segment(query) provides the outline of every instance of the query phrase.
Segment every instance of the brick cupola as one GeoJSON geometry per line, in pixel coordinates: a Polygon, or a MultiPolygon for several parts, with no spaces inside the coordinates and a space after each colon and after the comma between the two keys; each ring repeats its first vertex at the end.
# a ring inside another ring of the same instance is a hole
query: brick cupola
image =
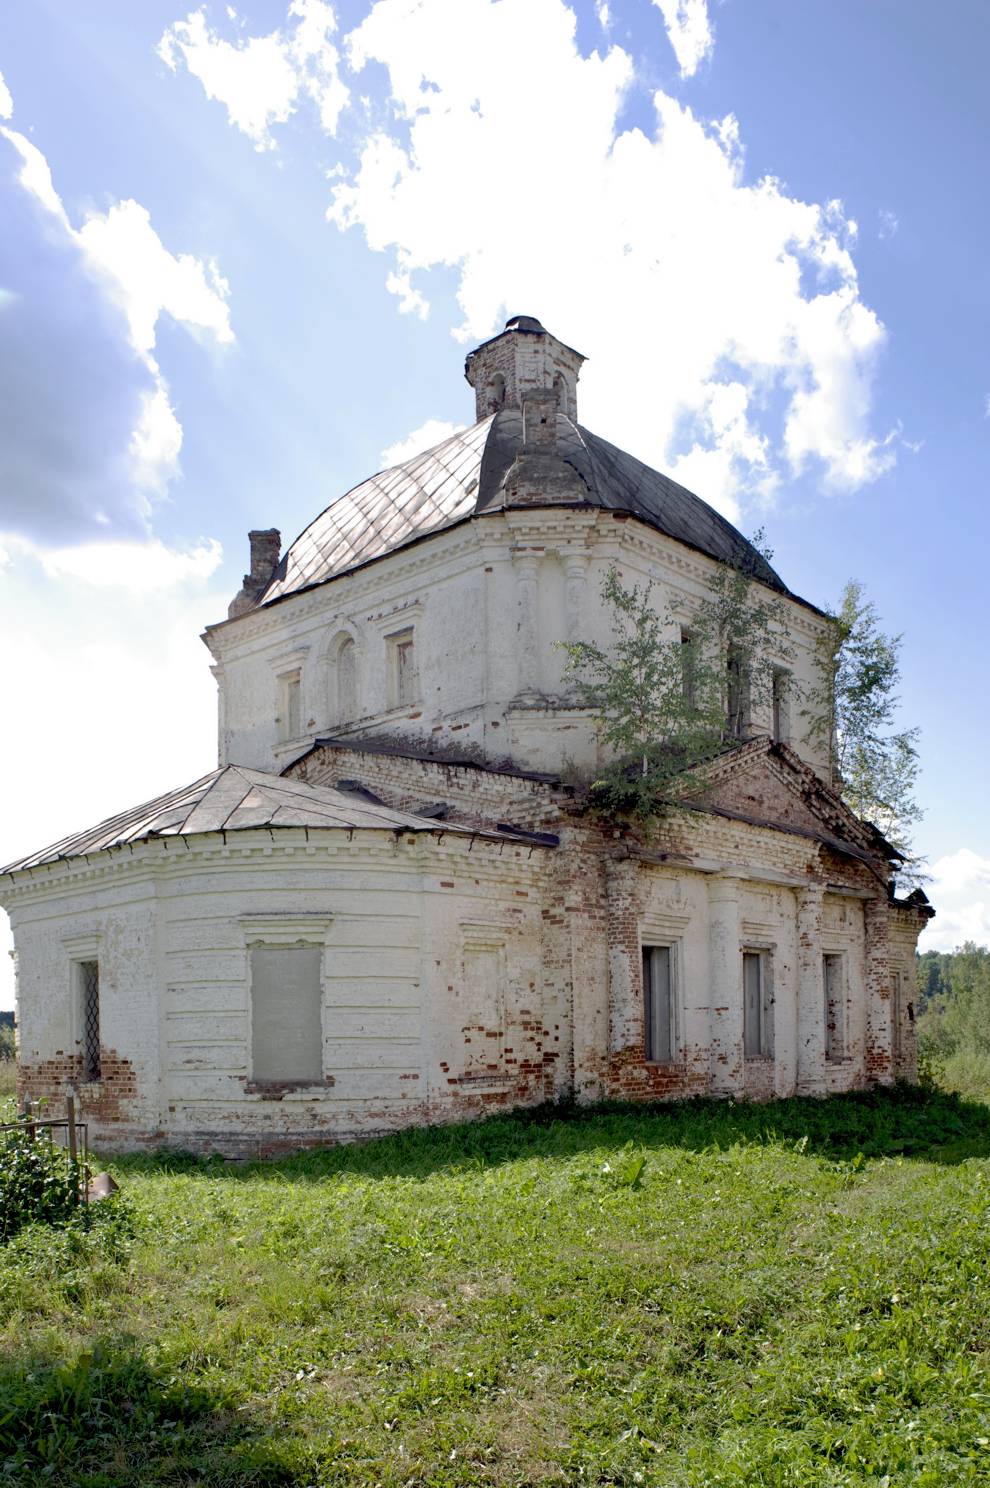
{"type": "Polygon", "coordinates": [[[471,352],[466,359],[465,376],[476,395],[476,419],[481,420],[504,409],[522,409],[527,394],[546,393],[555,395],[557,409],[573,421],[577,418],[576,387],[584,357],[549,333],[536,318],[528,316],[514,316],[507,321],[504,331],[471,352]]]}

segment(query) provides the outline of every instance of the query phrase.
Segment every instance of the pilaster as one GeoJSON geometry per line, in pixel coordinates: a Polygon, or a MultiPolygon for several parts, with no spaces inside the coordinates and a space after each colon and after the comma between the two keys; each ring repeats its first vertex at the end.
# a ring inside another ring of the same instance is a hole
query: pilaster
{"type": "Polygon", "coordinates": [[[825,1065],[825,1018],[822,943],[823,887],[818,884],[810,884],[796,892],[797,970],[797,1091],[801,1094],[824,1094],[827,1088],[825,1065]]]}
{"type": "Polygon", "coordinates": [[[866,1046],[865,1051],[865,1073],[868,1084],[890,1085],[894,1080],[893,1063],[891,1004],[889,901],[877,895],[864,903],[865,939],[866,1046]]]}
{"type": "Polygon", "coordinates": [[[535,701],[539,695],[538,558],[525,554],[514,554],[513,565],[516,580],[518,689],[517,701],[535,701]]]}
{"type": "Polygon", "coordinates": [[[740,1088],[743,1060],[743,1014],[740,893],[739,880],[722,874],[717,874],[708,879],[710,961],[712,1089],[716,1093],[730,1093],[740,1088]]]}

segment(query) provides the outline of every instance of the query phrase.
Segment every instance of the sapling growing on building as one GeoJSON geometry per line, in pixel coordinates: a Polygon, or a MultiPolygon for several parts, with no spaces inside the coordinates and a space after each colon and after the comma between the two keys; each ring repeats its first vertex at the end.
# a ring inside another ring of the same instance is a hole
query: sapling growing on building
{"type": "MultiPolygon", "coordinates": [[[[567,656],[565,675],[577,685],[585,704],[595,710],[601,737],[612,759],[592,785],[596,805],[607,815],[627,815],[646,823],[703,794],[703,763],[750,737],[753,711],[766,709],[772,695],[775,675],[791,656],[776,600],[754,578],[751,566],[718,564],[704,599],[693,608],[687,624],[674,606],[657,607],[652,585],[625,585],[617,568],[610,568],[602,583],[602,596],[609,614],[612,641],[608,648],[579,639],[560,643],[567,656]]],[[[760,533],[753,545],[768,558],[760,533]]]]}
{"type": "Polygon", "coordinates": [[[839,609],[831,615],[818,647],[818,683],[808,694],[806,714],[809,733],[828,753],[832,783],[855,814],[873,823],[905,857],[904,881],[918,880],[920,863],[911,848],[911,835],[922,814],[913,794],[918,772],[918,728],[898,730],[894,727],[898,700],[901,637],[882,633],[875,605],[865,598],[862,585],[851,580],[845,587],[839,609]]]}

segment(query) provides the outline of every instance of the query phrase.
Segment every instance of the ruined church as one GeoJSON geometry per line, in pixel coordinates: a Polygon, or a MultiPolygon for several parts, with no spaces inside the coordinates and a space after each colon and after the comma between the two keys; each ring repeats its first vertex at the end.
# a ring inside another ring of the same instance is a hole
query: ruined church
{"type": "Polygon", "coordinates": [[[7,866],[0,874],[0,896],[14,927],[21,1091],[35,1098],[75,1091],[97,1146],[159,1144],[232,1154],[265,1153],[570,1097],[580,1100],[823,1095],[915,1077],[913,990],[916,936],[932,912],[922,896],[894,896],[895,850],[844,805],[827,778],[828,762],[788,700],[813,684],[823,618],[707,503],[578,423],[577,390],[583,356],[522,315],[466,358],[476,422],[439,445],[338,495],[282,555],[278,531],[251,532],[251,568],[225,619],[205,630],[219,694],[219,764],[200,779],[7,866]],[[596,719],[565,676],[561,639],[608,642],[610,619],[600,591],[609,568],[644,586],[686,634],[718,564],[745,565],[777,601],[784,628],[772,700],[736,718],[697,808],[667,816],[649,837],[593,813],[584,786],[602,760],[596,719]]]}

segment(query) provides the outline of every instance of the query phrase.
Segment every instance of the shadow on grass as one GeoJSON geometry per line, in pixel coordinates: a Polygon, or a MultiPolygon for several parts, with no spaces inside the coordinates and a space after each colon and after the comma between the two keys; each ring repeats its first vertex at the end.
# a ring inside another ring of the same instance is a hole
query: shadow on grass
{"type": "Polygon", "coordinates": [[[114,1159],[121,1171],[205,1174],[238,1178],[317,1181],[337,1175],[424,1178],[437,1171],[471,1171],[535,1157],[574,1155],[584,1150],[617,1148],[626,1144],[655,1149],[677,1147],[696,1152],[804,1141],[807,1153],[838,1160],[897,1156],[950,1165],[971,1157],[990,1157],[990,1107],[947,1094],[902,1085],[893,1089],[841,1095],[825,1099],[794,1098],[763,1104],[710,1100],[650,1104],[546,1105],[464,1124],[411,1129],[377,1140],[309,1150],[274,1161],[229,1162],[169,1150],[114,1159]]]}
{"type": "Polygon", "coordinates": [[[36,1351],[0,1359],[0,1483],[22,1485],[55,1484],[70,1488],[148,1488],[152,1485],[260,1485],[281,1488],[310,1481],[302,1462],[290,1463],[286,1448],[259,1423],[253,1423],[229,1395],[158,1374],[128,1337],[107,1337],[69,1361],[36,1351]]]}

